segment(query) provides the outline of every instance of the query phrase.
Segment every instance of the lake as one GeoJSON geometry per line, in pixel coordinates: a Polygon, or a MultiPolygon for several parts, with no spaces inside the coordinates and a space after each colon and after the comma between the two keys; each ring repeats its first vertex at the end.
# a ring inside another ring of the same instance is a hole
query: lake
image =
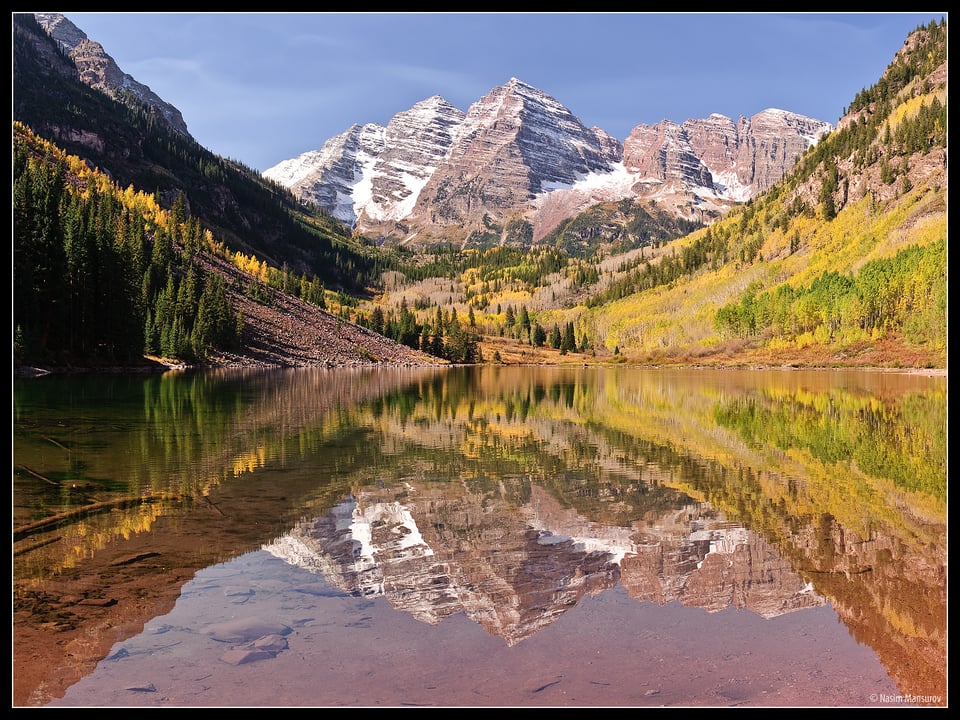
{"type": "Polygon", "coordinates": [[[296,369],[53,376],[13,381],[13,698],[15,706],[100,707],[348,706],[353,707],[712,706],[931,706],[947,704],[947,396],[945,375],[851,370],[740,370],[484,366],[452,368],[296,369]]]}

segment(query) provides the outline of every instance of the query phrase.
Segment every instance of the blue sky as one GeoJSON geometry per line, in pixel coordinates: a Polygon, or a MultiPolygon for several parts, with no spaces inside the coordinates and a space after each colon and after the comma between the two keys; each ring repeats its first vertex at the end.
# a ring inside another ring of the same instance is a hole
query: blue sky
{"type": "Polygon", "coordinates": [[[948,16],[946,11],[900,13],[762,13],[758,14],[534,13],[63,13],[103,48],[121,68],[181,111],[192,135],[209,150],[261,170],[312,149],[356,123],[386,124],[394,115],[437,93],[464,111],[487,92],[515,77],[550,94],[588,126],[597,126],[623,141],[633,127],[668,119],[678,123],[717,112],[735,119],[775,107],[835,123],[859,91],[876,83],[913,28],[948,16]]]}

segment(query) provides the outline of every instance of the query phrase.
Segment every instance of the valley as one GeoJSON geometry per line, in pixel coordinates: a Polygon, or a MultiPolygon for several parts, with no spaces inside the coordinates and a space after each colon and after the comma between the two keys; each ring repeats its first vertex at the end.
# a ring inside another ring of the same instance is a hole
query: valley
{"type": "Polygon", "coordinates": [[[734,120],[722,116],[636,127],[622,142],[597,128],[587,128],[556,99],[514,77],[462,112],[435,95],[382,125],[357,125],[322,146],[261,173],[206,151],[188,135],[176,110],[134,83],[101,47],[60,15],[40,14],[44,29],[17,24],[15,114],[37,140],[23,189],[14,191],[21,234],[15,256],[16,362],[33,366],[124,365],[141,353],[176,365],[235,361],[283,365],[377,363],[602,363],[946,368],[946,94],[945,23],[916,29],[876,85],[857,95],[836,127],[777,109],[734,120]],[[103,213],[125,206],[123,224],[142,237],[108,240],[101,225],[79,230],[115,263],[135,262],[121,288],[93,278],[97,262],[77,255],[81,244],[68,240],[64,258],[76,276],[72,288],[30,283],[40,258],[53,257],[44,245],[74,233],[65,202],[102,202],[47,189],[43,161],[60,152],[75,187],[95,186],[108,195],[103,213]],[[115,306],[129,335],[95,342],[73,336],[41,308],[65,306],[71,327],[98,327],[82,313],[139,293],[138,301],[115,306]],[[199,313],[200,286],[192,270],[226,306],[214,340],[199,313]],[[52,235],[42,214],[52,202],[62,202],[52,235]],[[70,349],[51,336],[51,326],[69,338],[70,349]],[[104,298],[86,298],[82,288],[98,288],[104,298]]]}

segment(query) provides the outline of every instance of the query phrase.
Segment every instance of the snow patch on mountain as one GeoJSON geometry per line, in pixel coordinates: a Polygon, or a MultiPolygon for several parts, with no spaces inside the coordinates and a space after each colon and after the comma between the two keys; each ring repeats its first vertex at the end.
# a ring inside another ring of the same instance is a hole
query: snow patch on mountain
{"type": "MultiPolygon", "coordinates": [[[[285,187],[290,187],[304,180],[320,166],[327,162],[329,152],[310,150],[290,159],[282,161],[263,173],[264,176],[285,187]]],[[[324,145],[324,149],[329,145],[329,141],[324,145]]]]}
{"type": "Polygon", "coordinates": [[[558,192],[567,192],[579,194],[599,202],[615,201],[634,196],[633,186],[638,180],[637,176],[629,171],[621,162],[611,163],[609,172],[591,172],[583,175],[573,183],[543,182],[541,192],[536,195],[531,203],[534,208],[542,208],[551,194],[558,192]]]}

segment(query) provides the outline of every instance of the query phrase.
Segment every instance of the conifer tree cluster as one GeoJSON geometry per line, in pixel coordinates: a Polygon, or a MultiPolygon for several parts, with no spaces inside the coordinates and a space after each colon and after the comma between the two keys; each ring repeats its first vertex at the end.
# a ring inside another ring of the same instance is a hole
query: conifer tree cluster
{"type": "Polygon", "coordinates": [[[20,126],[17,130],[13,161],[14,347],[16,361],[91,364],[134,364],[146,354],[187,361],[204,360],[213,349],[229,349],[237,344],[242,327],[229,302],[221,277],[205,272],[196,260],[212,239],[195,218],[187,217],[181,197],[169,212],[161,209],[154,196],[116,189],[105,176],[93,172],[20,126]]]}
{"type": "Polygon", "coordinates": [[[380,307],[375,307],[368,316],[359,315],[357,319],[358,324],[407,346],[455,363],[472,364],[482,361],[479,343],[480,336],[476,329],[472,308],[465,326],[461,321],[455,308],[445,312],[440,306],[436,306],[436,315],[433,322],[420,322],[404,299],[396,312],[389,310],[385,313],[380,307]]]}

